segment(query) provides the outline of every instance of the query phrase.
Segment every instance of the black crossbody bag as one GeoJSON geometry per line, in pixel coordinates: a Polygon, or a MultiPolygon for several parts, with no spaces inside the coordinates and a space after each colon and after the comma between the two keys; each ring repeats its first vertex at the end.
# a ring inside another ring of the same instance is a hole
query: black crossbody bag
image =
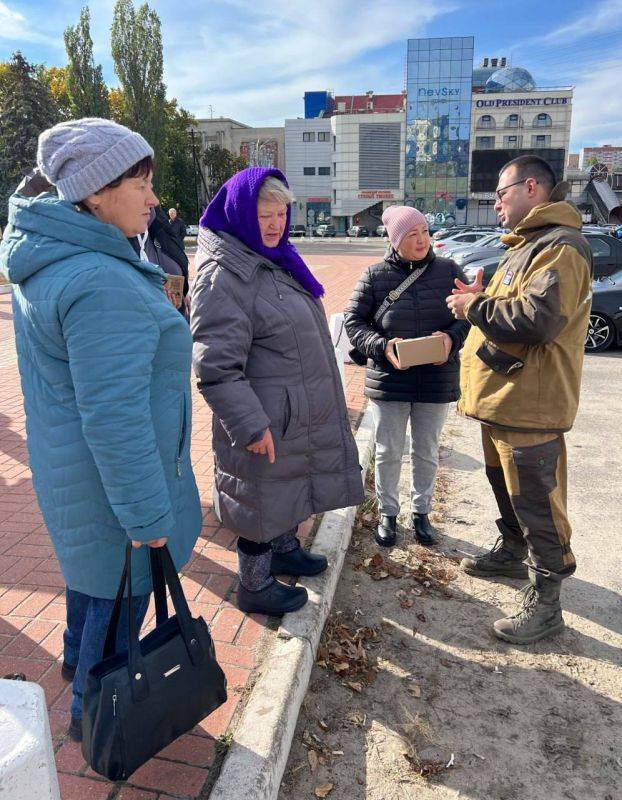
{"type": "Polygon", "coordinates": [[[108,629],[102,659],[88,672],[83,699],[83,729],[82,752],[87,763],[98,773],[113,781],[126,779],[140,766],[181,735],[187,732],[227,700],[226,679],[216,659],[212,640],[206,623],[202,617],[192,618],[177,572],[167,548],[149,548],[156,607],[156,628],[139,641],[132,606],[131,573],[132,546],[128,542],[125,564],[108,629]],[[128,604],[129,651],[115,653],[117,629],[123,601],[128,604]],[[168,617],[166,585],[168,585],[176,615],[168,617]],[[125,602],[123,597],[126,584],[128,588],[125,602]]]}
{"type": "MultiPolygon", "coordinates": [[[[391,290],[374,315],[372,321],[374,326],[377,326],[384,315],[389,309],[400,297],[423,273],[427,267],[427,263],[423,266],[416,269],[395,289],[391,290]]],[[[367,362],[367,356],[356,348],[354,346],[347,352],[354,363],[360,366],[365,366],[367,362]]]]}

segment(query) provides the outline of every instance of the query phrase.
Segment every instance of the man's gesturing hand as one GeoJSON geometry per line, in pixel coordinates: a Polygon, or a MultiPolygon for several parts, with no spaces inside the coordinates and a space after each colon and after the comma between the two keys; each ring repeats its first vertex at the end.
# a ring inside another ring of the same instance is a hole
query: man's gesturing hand
{"type": "Polygon", "coordinates": [[[472,284],[466,284],[457,278],[454,280],[456,288],[452,289],[452,294],[446,298],[446,302],[449,309],[456,319],[465,319],[464,307],[470,299],[471,295],[476,294],[483,291],[483,278],[484,270],[480,267],[472,284]]]}

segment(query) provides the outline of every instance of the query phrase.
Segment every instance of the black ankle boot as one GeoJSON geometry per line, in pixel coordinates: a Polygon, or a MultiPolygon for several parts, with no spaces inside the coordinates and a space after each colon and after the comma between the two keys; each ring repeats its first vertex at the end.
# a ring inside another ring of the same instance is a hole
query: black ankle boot
{"type": "Polygon", "coordinates": [[[293,612],[299,609],[307,602],[308,596],[306,589],[302,587],[284,585],[274,579],[267,588],[257,591],[247,590],[240,582],[237,593],[237,605],[239,609],[247,613],[262,613],[271,616],[281,616],[285,613],[293,612]]]}
{"type": "Polygon", "coordinates": [[[428,518],[428,514],[413,512],[411,518],[411,525],[415,539],[421,546],[430,546],[434,545],[438,542],[433,535],[433,530],[428,518]]]}
{"type": "Polygon", "coordinates": [[[70,683],[73,681],[77,667],[78,666],[69,664],[65,661],[64,661],[61,668],[61,675],[64,680],[70,683]]]}
{"type": "Polygon", "coordinates": [[[395,545],[396,539],[396,516],[389,516],[381,514],[378,526],[375,535],[375,540],[380,546],[389,547],[395,545]]]}
{"type": "Polygon", "coordinates": [[[315,576],[326,570],[328,563],[325,556],[313,554],[299,546],[295,549],[286,553],[272,552],[271,563],[271,574],[276,575],[303,576],[315,576]]]}
{"type": "Polygon", "coordinates": [[[82,742],[82,719],[72,716],[70,722],[67,733],[72,741],[77,742],[82,742]]]}

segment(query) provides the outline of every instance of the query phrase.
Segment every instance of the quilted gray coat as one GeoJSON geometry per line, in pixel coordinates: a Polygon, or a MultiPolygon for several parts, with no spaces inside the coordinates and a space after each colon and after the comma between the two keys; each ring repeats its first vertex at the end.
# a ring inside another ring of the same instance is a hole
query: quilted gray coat
{"type": "Polygon", "coordinates": [[[278,268],[228,234],[201,229],[195,263],[198,271],[192,294],[191,326],[194,338],[193,361],[199,389],[214,413],[213,442],[216,462],[215,479],[220,514],[225,525],[239,535],[257,542],[267,542],[318,512],[359,504],[364,498],[357,450],[349,425],[347,409],[323,306],[284,270],[278,268]],[[276,449],[275,464],[245,448],[270,426],[276,449]]]}

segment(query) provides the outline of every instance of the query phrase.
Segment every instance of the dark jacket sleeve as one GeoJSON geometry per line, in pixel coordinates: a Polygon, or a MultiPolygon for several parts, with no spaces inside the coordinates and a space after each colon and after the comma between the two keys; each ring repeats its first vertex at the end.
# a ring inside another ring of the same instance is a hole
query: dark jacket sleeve
{"type": "Polygon", "coordinates": [[[189,262],[183,247],[175,237],[164,211],[157,206],[155,218],[149,227],[150,236],[158,242],[163,252],[178,264],[184,277],[184,296],[188,293],[189,283],[188,285],[189,262]]]}
{"type": "Polygon", "coordinates": [[[346,307],[344,315],[344,324],[350,340],[353,346],[366,356],[376,361],[380,361],[384,354],[388,340],[376,331],[373,325],[373,317],[377,310],[373,292],[372,277],[374,266],[367,268],[362,274],[346,307]]]}
{"type": "Polygon", "coordinates": [[[217,270],[212,273],[200,272],[194,285],[190,324],[193,336],[193,367],[198,380],[198,388],[215,415],[219,418],[233,445],[246,447],[256,435],[269,427],[270,421],[245,374],[246,365],[253,339],[252,302],[252,284],[241,286],[241,282],[227,270],[217,270]],[[248,303],[243,295],[243,289],[248,289],[248,303]]]}
{"type": "MultiPolygon", "coordinates": [[[[452,348],[450,353],[450,357],[461,349],[468,334],[470,327],[470,323],[463,320],[456,320],[444,331],[452,338],[452,348]]],[[[462,269],[453,262],[453,278],[458,279],[464,283],[469,283],[462,269]]]]}

